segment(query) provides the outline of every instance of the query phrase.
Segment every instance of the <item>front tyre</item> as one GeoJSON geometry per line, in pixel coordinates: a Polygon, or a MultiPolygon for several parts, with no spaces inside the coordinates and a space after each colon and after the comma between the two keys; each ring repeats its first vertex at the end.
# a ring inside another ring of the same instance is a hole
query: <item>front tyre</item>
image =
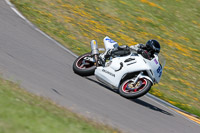
{"type": "Polygon", "coordinates": [[[129,79],[126,80],[120,85],[119,90],[120,95],[126,98],[131,99],[137,98],[142,96],[146,94],[150,89],[152,85],[151,81],[145,78],[142,78],[138,80],[136,84],[133,84],[133,81],[129,79]]]}
{"type": "Polygon", "coordinates": [[[83,76],[87,76],[94,75],[94,72],[96,68],[95,63],[87,59],[88,58],[92,58],[92,57],[91,53],[87,53],[85,54],[80,56],[74,61],[73,66],[73,71],[77,74],[83,76]]]}

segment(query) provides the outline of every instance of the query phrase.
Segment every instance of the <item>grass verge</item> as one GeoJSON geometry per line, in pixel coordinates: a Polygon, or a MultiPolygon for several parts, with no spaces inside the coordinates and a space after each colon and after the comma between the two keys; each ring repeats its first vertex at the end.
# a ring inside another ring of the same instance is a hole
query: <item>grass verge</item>
{"type": "Polygon", "coordinates": [[[4,80],[0,78],[0,132],[3,133],[115,133],[119,132],[110,128],[96,123],[81,117],[65,109],[60,107],[53,103],[45,99],[31,94],[23,90],[19,86],[8,81],[4,80]]]}
{"type": "Polygon", "coordinates": [[[96,39],[99,43],[100,47],[103,46],[102,39],[107,35],[121,44],[132,45],[139,43],[144,43],[151,38],[156,39],[161,43],[162,53],[166,56],[167,62],[160,84],[152,89],[151,93],[163,99],[180,108],[196,115],[200,116],[200,85],[198,80],[200,79],[200,73],[199,69],[200,65],[200,22],[200,0],[169,0],[165,1],[151,0],[117,0],[113,1],[107,0],[97,0],[93,1],[89,0],[38,0],[11,0],[22,13],[32,22],[49,35],[79,55],[84,53],[90,51],[89,43],[91,39],[96,39]]]}

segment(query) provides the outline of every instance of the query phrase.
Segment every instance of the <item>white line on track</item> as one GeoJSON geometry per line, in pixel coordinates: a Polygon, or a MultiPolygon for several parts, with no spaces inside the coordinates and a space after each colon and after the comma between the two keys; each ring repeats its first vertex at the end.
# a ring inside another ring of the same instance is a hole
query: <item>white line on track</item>
{"type": "Polygon", "coordinates": [[[61,44],[55,40],[45,33],[39,29],[33,24],[22,15],[15,7],[10,1],[11,0],[5,0],[6,2],[15,13],[21,18],[25,21],[32,27],[37,31],[43,35],[48,38],[60,47],[75,57],[79,57],[61,44]]]}
{"type": "Polygon", "coordinates": [[[200,126],[200,125],[187,117],[175,111],[176,110],[178,110],[182,111],[182,110],[174,106],[169,103],[168,104],[165,100],[164,102],[163,100],[158,98],[148,93],[146,96],[147,98],[162,106],[163,107],[164,107],[178,115],[182,117],[187,120],[188,120],[193,123],[199,126],[200,126]],[[153,98],[155,97],[155,99],[153,98]],[[168,105],[169,107],[167,107],[168,105]],[[171,108],[169,108],[170,106],[171,108]],[[172,107],[173,109],[171,109],[172,107]],[[173,110],[174,108],[175,110],[173,110]]]}

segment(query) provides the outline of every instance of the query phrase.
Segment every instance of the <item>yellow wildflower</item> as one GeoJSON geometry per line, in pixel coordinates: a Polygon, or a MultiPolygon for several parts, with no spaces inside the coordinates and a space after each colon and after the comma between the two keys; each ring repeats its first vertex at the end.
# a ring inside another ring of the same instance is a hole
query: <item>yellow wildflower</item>
{"type": "Polygon", "coordinates": [[[156,4],[152,2],[150,2],[147,0],[139,0],[142,2],[154,7],[156,7],[162,10],[163,10],[165,9],[156,4]]]}

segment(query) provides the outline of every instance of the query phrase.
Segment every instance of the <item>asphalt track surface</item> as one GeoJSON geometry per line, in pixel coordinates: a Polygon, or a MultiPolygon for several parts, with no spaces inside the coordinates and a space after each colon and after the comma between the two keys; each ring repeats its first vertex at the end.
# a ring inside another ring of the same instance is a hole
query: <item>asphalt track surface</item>
{"type": "Polygon", "coordinates": [[[0,0],[0,73],[7,79],[20,83],[20,85],[29,91],[38,95],[46,97],[54,101],[59,104],[85,116],[123,130],[124,132],[137,133],[200,133],[200,126],[194,122],[177,113],[164,105],[157,102],[146,96],[143,97],[136,100],[129,100],[122,97],[114,91],[104,86],[93,77],[83,78],[73,73],[72,68],[72,64],[75,59],[75,57],[53,41],[36,30],[14,12],[4,0],[0,0]]]}

